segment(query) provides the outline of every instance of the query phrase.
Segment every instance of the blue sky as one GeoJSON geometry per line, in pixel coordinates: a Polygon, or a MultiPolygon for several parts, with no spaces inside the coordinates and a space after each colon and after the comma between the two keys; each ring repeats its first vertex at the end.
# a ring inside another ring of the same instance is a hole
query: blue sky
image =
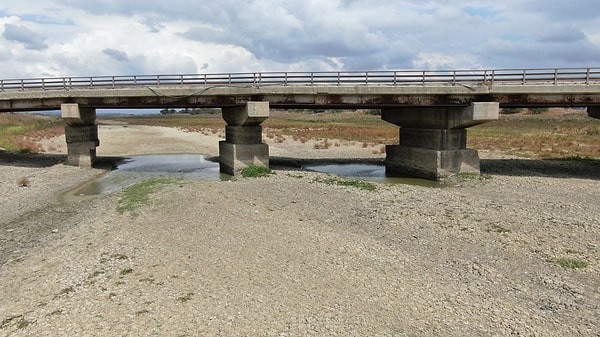
{"type": "Polygon", "coordinates": [[[208,1],[186,0],[28,0],[12,1],[4,0],[0,10],[0,78],[148,74],[286,71],[519,68],[600,66],[600,5],[597,0],[455,0],[230,0],[208,1]]]}

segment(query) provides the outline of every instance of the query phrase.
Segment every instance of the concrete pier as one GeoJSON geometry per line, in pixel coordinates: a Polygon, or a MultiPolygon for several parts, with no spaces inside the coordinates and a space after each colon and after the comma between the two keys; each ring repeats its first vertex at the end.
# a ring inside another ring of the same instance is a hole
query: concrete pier
{"type": "Polygon", "coordinates": [[[219,142],[220,171],[234,175],[246,167],[253,165],[269,166],[269,150],[268,145],[262,142],[262,128],[260,124],[269,117],[269,102],[248,102],[244,106],[222,109],[223,117],[227,123],[226,130],[226,140],[219,142]]]}
{"type": "Polygon", "coordinates": [[[495,102],[475,102],[469,107],[403,107],[382,109],[382,119],[401,127],[399,145],[386,145],[386,171],[393,172],[431,179],[439,180],[458,173],[480,173],[480,163],[477,151],[466,147],[467,139],[467,133],[466,128],[493,120],[497,120],[499,115],[499,104],[495,102]]]}
{"type": "Polygon", "coordinates": [[[593,118],[600,119],[600,106],[591,106],[587,108],[588,116],[593,118]]]}
{"type": "Polygon", "coordinates": [[[61,115],[65,123],[65,135],[67,146],[67,164],[70,165],[84,167],[91,167],[96,159],[96,148],[99,144],[98,133],[98,127],[96,124],[96,110],[93,108],[83,108],[76,104],[61,104],[61,115]]]}

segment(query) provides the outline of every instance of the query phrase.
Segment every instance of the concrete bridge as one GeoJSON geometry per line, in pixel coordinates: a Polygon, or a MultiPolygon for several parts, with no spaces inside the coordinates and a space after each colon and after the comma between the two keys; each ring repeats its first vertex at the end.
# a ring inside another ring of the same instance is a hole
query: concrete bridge
{"type": "Polygon", "coordinates": [[[549,69],[510,69],[488,70],[331,72],[269,72],[257,73],[118,76],[44,78],[0,80],[0,112],[60,110],[66,123],[65,131],[68,148],[68,163],[72,165],[91,166],[95,159],[96,148],[99,144],[96,120],[96,109],[220,107],[226,122],[226,140],[219,142],[221,171],[234,174],[246,166],[256,164],[269,166],[268,145],[262,143],[262,122],[269,117],[269,108],[298,109],[323,109],[358,108],[381,109],[382,119],[401,127],[399,144],[386,146],[386,170],[433,179],[439,179],[460,172],[479,172],[479,158],[476,150],[466,148],[467,128],[479,124],[498,119],[499,108],[520,107],[587,107],[589,117],[600,118],[600,68],[553,68],[549,69]]]}

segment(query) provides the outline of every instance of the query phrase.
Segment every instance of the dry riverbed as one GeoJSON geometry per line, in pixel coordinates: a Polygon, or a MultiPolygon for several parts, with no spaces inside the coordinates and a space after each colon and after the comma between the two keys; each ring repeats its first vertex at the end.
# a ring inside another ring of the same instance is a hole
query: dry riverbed
{"type": "MultiPolygon", "coordinates": [[[[482,153],[483,178],[457,178],[445,188],[377,184],[375,191],[340,185],[323,174],[281,168],[269,177],[220,182],[185,180],[162,185],[148,203],[133,211],[117,212],[122,192],[87,200],[63,202],[61,194],[105,171],[101,169],[80,169],[63,165],[64,147],[61,137],[44,141],[52,153],[37,156],[0,154],[2,216],[0,220],[0,336],[509,336],[600,336],[600,161],[544,161],[513,158],[494,153],[482,153]]],[[[207,136],[164,128],[110,124],[100,126],[100,156],[121,156],[148,153],[199,153],[216,156],[218,135],[207,136]]],[[[346,143],[316,151],[312,145],[285,141],[271,144],[272,155],[295,158],[381,157],[376,148],[364,148],[359,144],[346,143]]]]}

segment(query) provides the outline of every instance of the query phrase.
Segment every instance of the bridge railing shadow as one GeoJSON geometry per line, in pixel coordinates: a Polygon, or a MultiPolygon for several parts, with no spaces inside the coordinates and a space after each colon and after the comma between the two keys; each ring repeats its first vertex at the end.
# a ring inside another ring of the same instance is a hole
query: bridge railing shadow
{"type": "Polygon", "coordinates": [[[596,180],[600,180],[600,159],[482,159],[480,163],[481,174],[530,177],[574,178],[596,180]]]}

